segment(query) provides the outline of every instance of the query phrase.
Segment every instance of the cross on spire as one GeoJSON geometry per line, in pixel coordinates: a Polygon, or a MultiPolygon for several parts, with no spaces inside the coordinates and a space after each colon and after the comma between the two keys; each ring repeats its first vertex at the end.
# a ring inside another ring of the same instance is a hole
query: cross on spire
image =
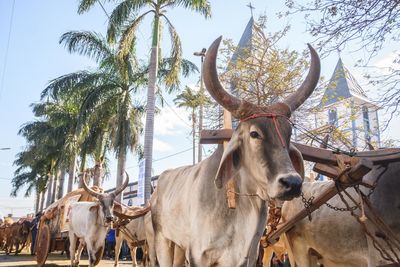
{"type": "Polygon", "coordinates": [[[249,4],[246,6],[250,8],[251,15],[253,18],[253,10],[255,9],[254,5],[253,7],[250,1],[249,4]]]}

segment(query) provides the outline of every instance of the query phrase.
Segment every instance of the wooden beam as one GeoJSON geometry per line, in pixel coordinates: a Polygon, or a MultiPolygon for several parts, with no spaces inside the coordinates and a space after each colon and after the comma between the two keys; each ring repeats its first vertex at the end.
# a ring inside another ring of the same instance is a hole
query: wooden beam
{"type": "Polygon", "coordinates": [[[291,143],[301,152],[304,159],[305,160],[313,162],[331,165],[337,165],[336,153],[334,151],[326,149],[314,147],[293,142],[291,143]]]}
{"type": "Polygon", "coordinates": [[[400,267],[400,263],[394,263],[390,264],[377,266],[378,267],[400,267]]]}
{"type": "Polygon", "coordinates": [[[321,193],[315,199],[312,203],[311,208],[310,206],[309,210],[303,209],[299,212],[297,213],[287,221],[279,225],[278,225],[277,229],[272,235],[268,237],[268,240],[267,240],[269,244],[274,244],[282,234],[288,231],[297,223],[308,216],[308,214],[316,210],[322,205],[328,201],[334,196],[337,194],[337,190],[335,185],[333,182],[328,188],[321,193]]]}
{"type": "Polygon", "coordinates": [[[320,163],[316,163],[314,167],[313,166],[313,171],[314,171],[320,174],[331,178],[335,178],[339,175],[339,171],[337,167],[332,166],[320,163]]]}
{"type": "Polygon", "coordinates": [[[224,141],[229,141],[231,138],[233,131],[233,129],[222,129],[220,130],[202,130],[200,134],[200,143],[203,144],[223,144],[224,141]]]}

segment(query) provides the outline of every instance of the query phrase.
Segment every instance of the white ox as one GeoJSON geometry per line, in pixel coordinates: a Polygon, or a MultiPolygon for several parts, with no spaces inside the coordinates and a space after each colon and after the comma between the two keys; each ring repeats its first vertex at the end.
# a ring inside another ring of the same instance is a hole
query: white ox
{"type": "Polygon", "coordinates": [[[291,156],[296,157],[295,162],[301,162],[298,151],[290,147],[291,126],[288,120],[292,111],[299,107],[313,91],[319,79],[320,65],[318,55],[310,46],[312,60],[310,70],[301,87],[281,103],[276,103],[269,106],[258,106],[232,96],[224,90],[217,77],[216,64],[217,52],[221,37],[212,44],[207,53],[203,67],[204,81],[207,89],[215,100],[231,112],[234,117],[243,120],[234,132],[225,150],[220,146],[213,155],[196,165],[166,171],[159,176],[156,194],[151,200],[151,208],[157,258],[161,267],[173,266],[174,253],[171,244],[175,244],[185,252],[186,258],[190,266],[230,266],[254,266],[259,246],[259,241],[265,228],[267,213],[267,200],[272,199],[289,200],[300,195],[302,180],[291,162],[291,156]],[[236,209],[230,209],[227,204],[225,185],[232,178],[236,185],[235,193],[239,194],[236,209]]]}
{"type": "MultiPolygon", "coordinates": [[[[287,246],[292,254],[297,266],[306,267],[316,267],[317,257],[320,257],[324,267],[361,267],[365,266],[372,267],[390,263],[382,259],[378,251],[373,247],[359,223],[352,217],[348,211],[342,212],[334,210],[324,205],[312,213],[312,221],[310,222],[307,217],[295,225],[290,231],[286,233],[287,241],[287,246]]],[[[380,176],[377,186],[370,198],[373,206],[380,214],[383,219],[399,239],[400,237],[400,195],[398,191],[400,187],[400,181],[398,174],[400,171],[400,163],[391,163],[385,172],[385,167],[376,167],[368,174],[363,178],[372,183],[380,176]]],[[[332,181],[322,182],[303,183],[303,193],[306,198],[316,196],[326,188],[331,185],[332,181]]],[[[292,201],[283,203],[282,216],[283,221],[287,220],[300,210],[305,208],[303,203],[299,198],[292,201]]],[[[344,208],[345,206],[338,195],[327,202],[333,206],[344,208]]],[[[346,189],[354,198],[358,200],[358,196],[354,189],[346,189]]],[[[346,196],[347,203],[351,203],[346,196]]],[[[400,255],[400,251],[396,250],[397,254],[400,255]]],[[[373,231],[374,235],[379,231],[373,231]]],[[[380,239],[378,234],[376,239],[380,239]]],[[[358,209],[355,213],[359,214],[358,209]]]]}
{"type": "Polygon", "coordinates": [[[81,253],[85,245],[86,245],[89,258],[89,267],[96,266],[101,259],[103,253],[107,231],[113,219],[112,211],[115,197],[123,191],[128,184],[128,175],[123,185],[119,187],[112,193],[99,193],[92,190],[87,186],[85,180],[83,184],[86,191],[92,195],[98,198],[99,202],[77,202],[71,204],[68,216],[69,234],[70,248],[71,266],[78,266],[81,253]],[[76,248],[77,242],[79,239],[79,249],[76,248]]]}

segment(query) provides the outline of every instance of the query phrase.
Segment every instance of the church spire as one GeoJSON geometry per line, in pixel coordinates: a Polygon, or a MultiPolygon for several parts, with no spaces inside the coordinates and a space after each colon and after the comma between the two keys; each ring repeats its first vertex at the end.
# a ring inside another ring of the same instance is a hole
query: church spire
{"type": "Polygon", "coordinates": [[[253,10],[255,9],[254,5],[253,7],[250,1],[249,4],[246,6],[249,7],[251,13],[251,17],[253,17],[253,10]]]}
{"type": "Polygon", "coordinates": [[[339,58],[332,76],[326,89],[323,97],[320,104],[321,107],[329,105],[340,101],[347,98],[354,97],[361,99],[365,102],[370,102],[365,92],[357,82],[352,74],[348,70],[344,65],[340,56],[339,58]]]}

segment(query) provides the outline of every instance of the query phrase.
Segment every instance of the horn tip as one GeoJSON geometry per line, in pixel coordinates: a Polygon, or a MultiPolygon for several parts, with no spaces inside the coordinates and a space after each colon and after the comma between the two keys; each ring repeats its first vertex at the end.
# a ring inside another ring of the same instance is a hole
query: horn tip
{"type": "Polygon", "coordinates": [[[221,34],[212,44],[211,47],[215,46],[219,47],[220,44],[223,37],[221,34]]]}

